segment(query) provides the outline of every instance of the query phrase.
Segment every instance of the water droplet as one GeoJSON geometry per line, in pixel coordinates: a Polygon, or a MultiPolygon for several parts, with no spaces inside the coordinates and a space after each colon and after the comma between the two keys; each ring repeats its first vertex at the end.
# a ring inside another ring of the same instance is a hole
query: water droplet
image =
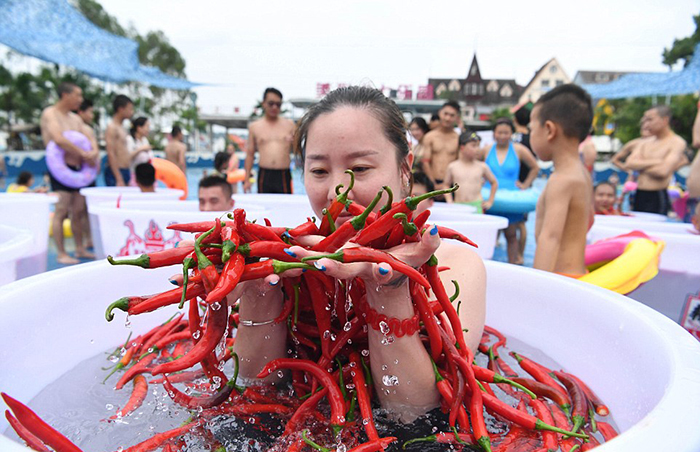
{"type": "Polygon", "coordinates": [[[323,332],[323,338],[325,339],[329,339],[331,334],[329,330],[327,330],[323,332]]]}
{"type": "Polygon", "coordinates": [[[193,334],[192,332],[192,337],[196,340],[200,338],[201,334],[200,330],[196,330],[193,334]]]}
{"type": "Polygon", "coordinates": [[[390,329],[389,325],[385,321],[381,321],[380,323],[379,321],[380,332],[385,335],[386,335],[389,333],[390,329]]]}
{"type": "Polygon", "coordinates": [[[341,443],[337,445],[336,451],[339,452],[345,452],[347,451],[347,447],[343,444],[341,443]]]}
{"type": "Polygon", "coordinates": [[[269,335],[265,335],[264,338],[265,340],[269,340],[270,338],[270,336],[269,335]]]}
{"type": "Polygon", "coordinates": [[[346,385],[346,388],[350,390],[354,390],[355,389],[355,385],[352,383],[350,383],[346,385]]]}
{"type": "Polygon", "coordinates": [[[361,352],[362,356],[366,357],[369,356],[369,350],[367,349],[363,349],[361,352]]]}
{"type": "Polygon", "coordinates": [[[105,407],[107,410],[111,410],[115,408],[114,407],[113,405],[108,403],[108,404],[105,405],[105,407]]]}
{"type": "Polygon", "coordinates": [[[399,364],[399,360],[397,359],[395,359],[394,362],[394,364],[398,365],[399,364]]]}
{"type": "Polygon", "coordinates": [[[277,372],[277,374],[278,378],[283,378],[284,376],[284,374],[281,370],[277,372]]]}
{"type": "Polygon", "coordinates": [[[436,433],[438,431],[438,427],[434,426],[433,426],[431,430],[432,433],[436,433]]]}
{"type": "Polygon", "coordinates": [[[109,357],[109,361],[113,363],[115,363],[119,361],[120,357],[116,355],[112,355],[109,357]]]}
{"type": "Polygon", "coordinates": [[[331,333],[330,336],[331,341],[335,341],[337,336],[335,334],[331,333]]]}
{"type": "Polygon", "coordinates": [[[352,344],[352,339],[348,339],[347,342],[348,344],[352,344]]]}
{"type": "Polygon", "coordinates": [[[220,309],[221,308],[221,304],[218,302],[213,302],[215,303],[211,304],[211,308],[216,311],[220,309]]]}
{"type": "Polygon", "coordinates": [[[385,364],[381,366],[382,371],[383,370],[387,370],[388,368],[389,367],[385,364]]]}
{"type": "Polygon", "coordinates": [[[125,327],[129,328],[131,326],[131,322],[129,316],[130,315],[127,315],[125,321],[125,327]]]}
{"type": "Polygon", "coordinates": [[[343,329],[345,332],[350,331],[350,330],[352,326],[351,322],[348,321],[344,324],[343,329]]]}
{"type": "Polygon", "coordinates": [[[255,424],[256,420],[254,417],[252,417],[248,419],[249,423],[254,424],[255,424]]]}

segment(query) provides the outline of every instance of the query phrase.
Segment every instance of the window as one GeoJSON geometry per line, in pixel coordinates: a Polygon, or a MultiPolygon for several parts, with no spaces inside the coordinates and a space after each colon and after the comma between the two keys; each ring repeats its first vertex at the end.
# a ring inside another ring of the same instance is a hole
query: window
{"type": "Polygon", "coordinates": [[[497,92],[499,88],[499,85],[497,81],[495,80],[491,80],[488,84],[486,89],[487,89],[488,92],[497,92]]]}
{"type": "Polygon", "coordinates": [[[439,96],[445,91],[447,90],[445,83],[440,83],[436,89],[435,92],[436,95],[439,96]]]}
{"type": "Polygon", "coordinates": [[[458,92],[461,90],[461,86],[458,80],[451,80],[449,84],[449,90],[452,91],[458,92]]]}
{"type": "Polygon", "coordinates": [[[476,95],[478,94],[479,84],[475,83],[473,84],[472,85],[472,90],[471,88],[472,95],[476,95]]]}
{"type": "Polygon", "coordinates": [[[553,66],[550,66],[549,70],[551,74],[555,74],[558,70],[558,67],[555,65],[551,65],[553,66]]]}
{"type": "Polygon", "coordinates": [[[541,82],[541,87],[544,88],[549,88],[550,86],[550,80],[546,79],[543,79],[541,82]]]}
{"type": "Polygon", "coordinates": [[[501,97],[507,98],[513,96],[513,90],[509,84],[504,84],[501,89],[500,92],[501,97]]]}
{"type": "Polygon", "coordinates": [[[556,80],[556,83],[555,81],[556,86],[560,86],[564,84],[564,81],[562,80],[556,80]]]}

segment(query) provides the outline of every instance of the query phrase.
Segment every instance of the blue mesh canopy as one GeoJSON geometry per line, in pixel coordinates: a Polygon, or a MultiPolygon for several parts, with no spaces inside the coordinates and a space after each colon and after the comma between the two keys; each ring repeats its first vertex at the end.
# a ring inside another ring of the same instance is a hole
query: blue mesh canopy
{"type": "Polygon", "coordinates": [[[0,0],[0,42],[23,54],[31,56],[50,62],[73,67],[93,77],[110,82],[119,83],[134,81],[171,89],[188,89],[199,84],[165,74],[156,68],[143,66],[138,62],[138,44],[133,40],[115,35],[101,29],[92,23],[64,0],[0,0]]]}
{"type": "Polygon", "coordinates": [[[662,73],[647,73],[627,74],[610,83],[604,84],[588,84],[583,86],[593,98],[605,98],[609,99],[639,97],[659,95],[679,95],[692,93],[700,91],[700,43],[695,49],[691,62],[681,71],[662,73]]]}

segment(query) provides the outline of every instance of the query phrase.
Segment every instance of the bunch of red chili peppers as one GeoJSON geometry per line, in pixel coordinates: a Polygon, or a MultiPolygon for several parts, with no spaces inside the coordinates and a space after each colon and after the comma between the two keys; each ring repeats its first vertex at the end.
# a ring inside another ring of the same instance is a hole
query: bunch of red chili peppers
{"type": "MultiPolygon", "coordinates": [[[[610,425],[595,418],[609,414],[607,408],[584,383],[571,374],[552,371],[520,355],[511,353],[528,377],[521,377],[498,353],[507,340],[499,332],[487,327],[478,350],[489,357],[487,368],[479,367],[464,340],[460,319],[452,304],[460,289],[450,298],[439,277],[440,268],[434,257],[417,270],[381,250],[420,240],[430,214],[429,210],[413,218],[418,202],[456,189],[443,190],[394,202],[389,188],[380,191],[369,206],[360,206],[347,199],[355,178],[350,171],[352,181],[343,193],[339,186],[337,199],[326,209],[319,227],[313,219],[291,229],[247,222],[244,210],[236,209],[226,220],[170,225],[170,229],[198,234],[194,244],[111,262],[151,268],[183,264],[183,286],[156,295],[124,297],[109,305],[105,316],[111,321],[116,308],[133,315],[153,311],[164,306],[189,303],[187,319],[181,314],[118,348],[118,361],[110,374],[123,370],[115,388],[134,382],[131,397],[112,419],[126,417],[144,403],[149,385],[161,384],[176,404],[199,411],[191,422],[130,447],[124,451],[179,450],[185,445],[181,437],[187,432],[206,435],[202,423],[218,415],[233,415],[249,421],[264,413],[280,416],[287,424],[275,450],[299,451],[312,449],[330,451],[319,442],[353,444],[352,452],[382,451],[397,438],[379,436],[372,415],[373,384],[366,360],[367,330],[378,325],[396,335],[421,333],[432,359],[443,411],[449,414],[450,431],[408,441],[403,447],[419,442],[477,445],[486,450],[511,451],[573,451],[590,449],[600,442],[593,433],[600,432],[606,441],[617,434],[610,425]],[[275,323],[286,323],[294,358],[275,359],[259,373],[260,378],[283,369],[291,370],[294,398],[260,386],[238,387],[238,357],[233,353],[234,329],[239,323],[236,305],[229,307],[226,297],[240,282],[258,279],[296,268],[305,270],[299,277],[283,278],[284,306],[275,323]],[[367,310],[363,282],[359,277],[344,286],[297,257],[287,249],[309,234],[326,237],[310,248],[338,261],[384,263],[408,277],[418,319],[408,323],[379,317],[367,310]],[[488,432],[484,412],[510,427],[506,435],[488,432]],[[193,386],[202,395],[194,396],[177,389],[174,384],[189,384],[203,377],[209,382],[193,386]],[[490,384],[519,402],[518,408],[499,399],[490,384]],[[344,209],[355,217],[336,228],[335,221],[344,209]],[[317,405],[325,398],[330,406],[330,419],[321,415],[317,405]],[[227,361],[234,360],[234,373],[230,380],[222,370],[227,361]],[[385,190],[390,200],[377,212],[373,212],[385,190]],[[357,444],[363,430],[368,441],[357,444]],[[147,382],[145,373],[158,377],[147,382]]],[[[2,394],[16,418],[8,410],[5,415],[22,439],[35,450],[76,451],[80,450],[18,401],[2,394]]],[[[436,226],[439,236],[474,244],[459,232],[436,226]]]]}

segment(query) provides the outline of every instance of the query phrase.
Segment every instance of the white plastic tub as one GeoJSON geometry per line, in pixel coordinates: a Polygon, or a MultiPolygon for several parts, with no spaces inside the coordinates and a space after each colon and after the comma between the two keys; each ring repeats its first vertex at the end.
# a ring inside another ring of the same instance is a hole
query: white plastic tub
{"type": "MultiPolygon", "coordinates": [[[[100,247],[95,247],[97,258],[101,259],[109,255],[116,256],[131,255],[171,248],[180,240],[193,238],[191,234],[168,230],[167,226],[173,223],[181,223],[211,221],[219,217],[224,218],[227,212],[200,212],[198,201],[144,201],[126,200],[120,203],[120,208],[116,208],[112,202],[102,203],[92,206],[92,213],[96,216],[99,229],[100,247]]],[[[241,202],[241,207],[246,209],[248,219],[257,219],[261,222],[268,212],[258,207],[241,202]]]]}
{"type": "Polygon", "coordinates": [[[24,256],[31,247],[33,243],[33,237],[28,231],[7,226],[0,225],[0,270],[0,286],[17,280],[17,262],[24,256]]]}
{"type": "Polygon", "coordinates": [[[653,222],[651,223],[662,223],[668,221],[668,217],[664,215],[642,212],[629,212],[630,215],[595,215],[595,222],[601,224],[619,223],[626,224],[636,224],[653,222]]]}
{"type": "MultiPolygon", "coordinates": [[[[566,278],[530,269],[494,262],[486,262],[488,280],[487,301],[488,306],[487,323],[513,338],[540,349],[553,359],[588,383],[606,402],[623,434],[601,448],[601,452],[672,450],[676,452],[695,452],[700,449],[700,430],[696,429],[700,413],[700,344],[676,324],[643,305],[611,292],[566,278]]],[[[7,285],[0,294],[0,340],[5,345],[0,350],[3,370],[0,374],[0,389],[27,403],[46,386],[87,358],[96,356],[122,342],[127,333],[122,315],[109,325],[104,319],[105,306],[121,296],[153,293],[171,288],[166,278],[176,272],[176,267],[154,270],[126,267],[112,267],[103,261],[69,267],[7,285]]],[[[131,328],[137,335],[172,316],[173,309],[164,309],[150,314],[130,317],[131,328]]],[[[0,436],[0,451],[21,452],[27,449],[4,436],[0,436]]],[[[0,421],[0,432],[8,426],[3,417],[0,421]]],[[[75,432],[62,432],[73,438],[75,432]]]]}
{"type": "Polygon", "coordinates": [[[241,203],[246,203],[246,205],[254,205],[260,208],[267,210],[267,217],[271,222],[273,226],[290,227],[297,226],[307,221],[307,218],[315,215],[312,209],[307,196],[302,194],[296,195],[274,194],[234,194],[233,197],[236,202],[236,207],[241,203]]]}
{"type": "Polygon", "coordinates": [[[476,213],[476,207],[470,205],[453,203],[435,202],[430,208],[431,212],[433,216],[438,215],[442,216],[442,214],[446,216],[456,214],[471,214],[476,213]]]}
{"type": "MultiPolygon", "coordinates": [[[[433,213],[428,221],[459,231],[477,244],[478,248],[469,247],[484,259],[492,259],[496,245],[498,230],[508,227],[508,220],[503,217],[484,214],[450,214],[446,215],[439,213],[433,213]]],[[[452,241],[456,243],[462,242],[452,241]]]]}
{"type": "Polygon", "coordinates": [[[91,233],[95,255],[99,258],[106,255],[104,251],[101,247],[102,241],[100,234],[99,220],[96,215],[92,212],[91,208],[101,203],[108,202],[113,202],[115,206],[119,202],[130,200],[179,200],[184,193],[182,190],[157,187],[155,193],[142,193],[139,188],[130,186],[120,187],[92,187],[82,188],[80,192],[86,199],[91,233]]]}
{"type": "Polygon", "coordinates": [[[17,262],[16,276],[18,279],[45,272],[47,268],[47,259],[49,235],[48,236],[50,207],[58,201],[56,197],[43,194],[24,193],[16,194],[0,193],[0,224],[28,231],[32,236],[33,240],[31,245],[27,248],[25,255],[17,262]]]}

